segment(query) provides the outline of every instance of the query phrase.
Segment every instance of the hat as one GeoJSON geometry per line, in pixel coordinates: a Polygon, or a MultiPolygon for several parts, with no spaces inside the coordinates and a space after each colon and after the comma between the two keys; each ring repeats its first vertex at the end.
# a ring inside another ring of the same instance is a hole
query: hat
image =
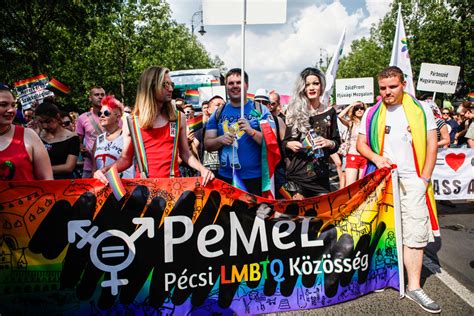
{"type": "Polygon", "coordinates": [[[183,109],[190,108],[193,110],[194,110],[193,107],[193,105],[191,104],[185,104],[183,107],[183,109]]]}
{"type": "Polygon", "coordinates": [[[255,94],[254,100],[257,101],[266,101],[270,102],[268,91],[265,89],[258,89],[255,94]]]}
{"type": "Polygon", "coordinates": [[[217,98],[222,99],[224,101],[226,100],[220,95],[217,94],[213,96],[208,100],[208,104],[209,103],[213,100],[217,98]]]}

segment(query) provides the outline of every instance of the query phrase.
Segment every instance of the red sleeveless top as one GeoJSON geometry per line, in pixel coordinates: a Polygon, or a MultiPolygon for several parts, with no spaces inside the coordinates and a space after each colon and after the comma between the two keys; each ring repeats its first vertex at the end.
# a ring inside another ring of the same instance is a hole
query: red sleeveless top
{"type": "Polygon", "coordinates": [[[15,128],[14,135],[11,142],[6,149],[0,152],[0,180],[12,180],[17,181],[34,180],[33,169],[33,165],[24,143],[24,127],[16,125],[15,128]]]}
{"type": "MultiPolygon", "coordinates": [[[[169,123],[160,128],[141,129],[142,137],[145,149],[148,166],[148,178],[170,178],[171,164],[174,144],[174,140],[177,134],[176,126],[177,126],[176,122],[169,122],[169,123]]],[[[179,166],[176,158],[173,168],[175,176],[180,178],[179,166]]],[[[135,177],[138,178],[140,177],[137,167],[137,171],[135,177]]]]}

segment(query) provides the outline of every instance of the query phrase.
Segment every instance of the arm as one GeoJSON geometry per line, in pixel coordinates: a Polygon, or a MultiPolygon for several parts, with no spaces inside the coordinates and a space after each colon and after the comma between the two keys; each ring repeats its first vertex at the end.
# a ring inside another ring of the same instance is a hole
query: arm
{"type": "Polygon", "coordinates": [[[447,125],[443,125],[440,130],[441,135],[441,139],[437,142],[437,146],[440,147],[444,148],[448,148],[450,143],[450,138],[448,130],[447,125]]]}
{"type": "Polygon", "coordinates": [[[367,143],[366,136],[363,134],[359,134],[357,139],[357,143],[356,148],[359,153],[366,158],[371,161],[379,168],[387,167],[391,167],[392,163],[388,158],[378,155],[374,152],[370,148],[367,143]]]}
{"type": "Polygon", "coordinates": [[[203,187],[211,180],[215,177],[213,173],[208,169],[203,166],[199,161],[191,152],[188,144],[187,133],[187,125],[186,120],[184,115],[180,115],[181,125],[179,135],[179,155],[186,164],[192,168],[200,172],[203,179],[202,181],[203,187]]]}
{"type": "Polygon", "coordinates": [[[53,180],[53,174],[51,165],[49,157],[47,152],[45,148],[38,135],[32,130],[28,128],[25,128],[24,141],[30,155],[32,162],[35,179],[40,180],[53,180]]]}
{"type": "Polygon", "coordinates": [[[95,154],[97,142],[97,139],[96,139],[93,146],[92,153],[92,173],[94,173],[97,169],[96,161],[95,158],[95,154]]]}
{"type": "Polygon", "coordinates": [[[348,114],[349,109],[353,107],[352,103],[351,105],[348,106],[341,111],[338,116],[339,120],[346,126],[349,127],[351,122],[345,119],[347,112],[348,114]]]}
{"type": "Polygon", "coordinates": [[[432,172],[434,168],[436,162],[437,152],[437,137],[436,130],[429,130],[427,133],[427,144],[425,164],[421,173],[421,177],[428,179],[431,178],[432,172]]]}
{"type": "Polygon", "coordinates": [[[236,137],[228,133],[223,134],[225,135],[217,136],[217,130],[206,130],[204,140],[205,149],[210,152],[219,150],[222,146],[227,145],[231,145],[236,137]]]}
{"type": "Polygon", "coordinates": [[[53,174],[69,173],[73,171],[76,165],[77,160],[77,156],[70,154],[67,157],[66,162],[63,164],[52,166],[53,174]]]}
{"type": "Polygon", "coordinates": [[[277,116],[277,118],[279,126],[279,139],[283,140],[285,137],[286,129],[286,125],[282,118],[281,118],[277,116]]]}
{"type": "MultiPolygon", "coordinates": [[[[238,120],[239,124],[239,129],[245,131],[245,133],[253,139],[257,144],[261,145],[262,143],[263,136],[262,132],[256,130],[251,127],[249,122],[245,119],[240,119],[238,120]]],[[[276,134],[274,130],[273,129],[273,133],[276,134]]]]}

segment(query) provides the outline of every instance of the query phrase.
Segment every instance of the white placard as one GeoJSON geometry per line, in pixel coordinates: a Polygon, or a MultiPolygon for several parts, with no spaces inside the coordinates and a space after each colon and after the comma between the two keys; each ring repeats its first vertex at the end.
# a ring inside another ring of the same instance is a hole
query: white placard
{"type": "Polygon", "coordinates": [[[447,93],[453,94],[455,91],[460,70],[460,66],[454,66],[435,64],[426,63],[422,63],[419,75],[417,86],[417,90],[434,92],[447,93]]]}
{"type": "Polygon", "coordinates": [[[357,101],[361,101],[365,103],[374,103],[374,81],[372,77],[367,77],[365,78],[361,78],[339,79],[336,80],[336,104],[341,105],[346,104],[350,104],[357,101]]]}
{"type": "Polygon", "coordinates": [[[437,200],[455,200],[474,199],[474,173],[472,172],[474,168],[474,149],[468,148],[450,148],[446,149],[439,149],[437,155],[436,164],[431,177],[435,198],[437,200]]]}
{"type": "MultiPolygon", "coordinates": [[[[206,25],[239,25],[242,23],[243,13],[243,0],[202,0],[203,16],[203,23],[206,25]]],[[[286,23],[287,7],[287,0],[247,0],[247,15],[246,24],[275,24],[286,23]]]]}

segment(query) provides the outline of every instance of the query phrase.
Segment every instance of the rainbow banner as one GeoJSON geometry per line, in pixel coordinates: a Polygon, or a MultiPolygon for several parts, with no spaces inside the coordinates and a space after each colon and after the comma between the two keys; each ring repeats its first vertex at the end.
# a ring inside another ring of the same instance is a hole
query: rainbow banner
{"type": "Polygon", "coordinates": [[[17,93],[23,109],[30,108],[35,101],[40,103],[46,97],[55,95],[54,93],[46,89],[49,81],[47,76],[43,74],[22,80],[15,82],[14,87],[17,93]]]}
{"type": "Polygon", "coordinates": [[[201,187],[200,178],[148,179],[122,180],[129,194],[119,200],[115,198],[110,187],[94,179],[17,182],[0,182],[0,311],[6,315],[39,314],[96,315],[100,314],[249,315],[318,308],[348,301],[385,287],[400,289],[403,274],[400,256],[401,246],[395,223],[394,200],[391,170],[380,169],[346,188],[326,195],[302,200],[269,200],[246,193],[216,179],[205,187],[201,187]]]}
{"type": "Polygon", "coordinates": [[[192,118],[187,120],[187,125],[189,130],[192,131],[196,131],[202,128],[203,126],[203,115],[197,115],[192,118]]]}
{"type": "Polygon", "coordinates": [[[199,105],[199,91],[197,90],[186,90],[185,95],[185,103],[188,104],[199,105]]]}

